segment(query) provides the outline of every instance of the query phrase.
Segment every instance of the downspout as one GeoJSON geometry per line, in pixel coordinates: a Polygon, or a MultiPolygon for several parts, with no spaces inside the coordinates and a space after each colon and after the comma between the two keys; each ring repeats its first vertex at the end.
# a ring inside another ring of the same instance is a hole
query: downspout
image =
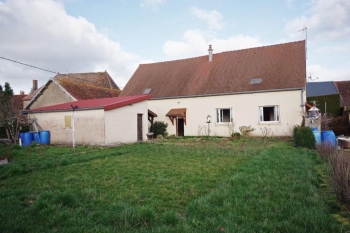
{"type": "Polygon", "coordinates": [[[304,107],[305,105],[304,102],[305,104],[304,99],[304,95],[305,89],[303,88],[301,92],[301,105],[299,106],[301,106],[303,113],[304,111],[304,107]]]}
{"type": "Polygon", "coordinates": [[[306,114],[305,110],[306,112],[305,108],[304,95],[305,89],[303,88],[301,92],[301,105],[300,105],[302,109],[302,124],[301,124],[303,127],[303,123],[305,127],[306,120],[305,117],[306,119],[306,114]]]}

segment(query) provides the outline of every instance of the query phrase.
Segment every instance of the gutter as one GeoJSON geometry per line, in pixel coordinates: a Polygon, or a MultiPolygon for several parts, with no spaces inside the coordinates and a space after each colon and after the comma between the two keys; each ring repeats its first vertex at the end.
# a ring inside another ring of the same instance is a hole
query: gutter
{"type": "Polygon", "coordinates": [[[254,91],[236,92],[228,93],[224,93],[206,94],[198,95],[180,96],[168,97],[152,98],[149,100],[155,100],[170,99],[187,98],[206,97],[215,96],[230,95],[249,94],[263,93],[274,92],[291,91],[300,90],[304,91],[304,87],[298,87],[300,88],[295,88],[277,89],[264,90],[254,91]]]}
{"type": "MultiPolygon", "coordinates": [[[[55,110],[23,110],[22,113],[23,114],[42,113],[55,112],[69,112],[73,110],[69,109],[57,109],[55,110]]],[[[93,110],[104,109],[104,108],[102,105],[101,107],[87,108],[80,108],[74,110],[76,111],[80,111],[93,110]]]]}

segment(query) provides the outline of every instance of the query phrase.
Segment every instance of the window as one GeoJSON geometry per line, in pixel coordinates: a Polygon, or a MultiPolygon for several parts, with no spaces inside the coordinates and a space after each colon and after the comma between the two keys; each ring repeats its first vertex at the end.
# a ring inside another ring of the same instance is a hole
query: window
{"type": "Polygon", "coordinates": [[[262,106],[264,107],[259,107],[260,113],[260,122],[268,122],[273,121],[278,122],[280,121],[279,106],[262,106]]]}
{"type": "Polygon", "coordinates": [[[230,108],[226,108],[228,109],[216,109],[217,115],[217,121],[215,122],[220,123],[231,123],[232,121],[232,109],[230,108]]]}
{"type": "Polygon", "coordinates": [[[65,123],[65,128],[72,128],[71,119],[71,115],[65,115],[65,119],[64,117],[65,123]]]}

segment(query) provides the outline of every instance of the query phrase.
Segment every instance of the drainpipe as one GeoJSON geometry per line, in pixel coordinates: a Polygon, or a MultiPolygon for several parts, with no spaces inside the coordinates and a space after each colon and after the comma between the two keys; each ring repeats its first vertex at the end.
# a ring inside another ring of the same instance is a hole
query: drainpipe
{"type": "Polygon", "coordinates": [[[305,90],[303,87],[301,94],[301,105],[300,105],[302,108],[302,112],[304,112],[304,105],[305,107],[304,102],[304,94],[305,90]]]}

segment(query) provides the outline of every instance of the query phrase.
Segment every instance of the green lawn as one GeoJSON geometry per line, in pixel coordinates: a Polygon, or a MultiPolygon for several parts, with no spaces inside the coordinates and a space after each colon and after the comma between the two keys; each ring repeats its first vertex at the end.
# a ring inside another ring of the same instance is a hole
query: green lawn
{"type": "Polygon", "coordinates": [[[71,153],[71,148],[50,146],[42,147],[29,147],[12,151],[10,164],[0,166],[0,232],[341,232],[347,230],[335,216],[338,206],[334,205],[330,207],[329,200],[334,197],[324,187],[324,180],[320,173],[324,167],[324,163],[314,151],[293,147],[291,142],[286,141],[253,139],[242,139],[235,141],[218,138],[189,138],[187,139],[176,139],[106,148],[78,147],[76,153],[71,153]]]}

